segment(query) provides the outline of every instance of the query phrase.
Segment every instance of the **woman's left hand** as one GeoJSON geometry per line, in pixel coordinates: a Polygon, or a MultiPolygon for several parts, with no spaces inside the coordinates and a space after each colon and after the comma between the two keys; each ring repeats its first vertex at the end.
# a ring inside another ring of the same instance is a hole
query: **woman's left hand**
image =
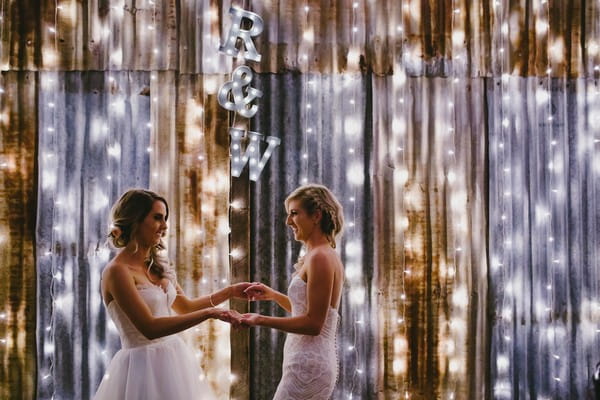
{"type": "Polygon", "coordinates": [[[255,326],[260,325],[261,314],[249,313],[245,313],[247,314],[242,314],[241,319],[241,323],[248,326],[255,326]]]}

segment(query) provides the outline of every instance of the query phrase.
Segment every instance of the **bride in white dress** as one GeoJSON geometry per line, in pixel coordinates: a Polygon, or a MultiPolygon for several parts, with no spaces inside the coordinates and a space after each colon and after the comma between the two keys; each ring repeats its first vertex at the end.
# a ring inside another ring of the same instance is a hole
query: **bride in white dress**
{"type": "Polygon", "coordinates": [[[251,300],[273,300],[290,313],[292,317],[274,317],[255,314],[244,314],[242,321],[246,325],[270,327],[288,332],[284,347],[282,377],[273,400],[325,400],[331,397],[337,378],[338,367],[336,341],[338,318],[338,311],[344,279],[344,268],[336,249],[336,236],[341,232],[343,225],[343,212],[340,204],[335,197],[326,187],[319,185],[305,185],[295,190],[285,201],[287,215],[286,224],[292,228],[296,240],[303,242],[307,252],[295,265],[296,271],[289,286],[287,296],[261,283],[256,283],[245,290],[251,300]]]}
{"type": "Polygon", "coordinates": [[[135,400],[192,399],[213,400],[215,396],[209,386],[201,380],[202,374],[194,353],[177,334],[209,318],[216,318],[239,326],[241,316],[236,312],[214,307],[232,297],[247,298],[243,291],[250,285],[246,283],[233,285],[205,296],[194,299],[187,298],[178,284],[166,258],[159,253],[163,250],[162,239],[167,229],[168,207],[165,199],[150,191],[138,189],[132,189],[123,194],[112,210],[112,230],[109,237],[114,246],[121,249],[103,271],[101,289],[104,302],[111,318],[119,331],[122,347],[114,356],[94,397],[97,400],[135,400]]]}

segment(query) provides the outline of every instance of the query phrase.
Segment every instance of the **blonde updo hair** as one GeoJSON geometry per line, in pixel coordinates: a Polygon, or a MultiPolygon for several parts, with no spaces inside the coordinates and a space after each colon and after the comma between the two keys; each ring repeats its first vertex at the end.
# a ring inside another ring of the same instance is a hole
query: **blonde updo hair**
{"type": "MultiPolygon", "coordinates": [[[[165,220],[168,220],[169,208],[166,199],[159,195],[151,191],[142,189],[131,189],[124,193],[112,208],[110,225],[111,229],[108,235],[109,242],[116,248],[122,248],[127,246],[135,237],[140,224],[150,212],[155,202],[160,201],[165,205],[166,211],[165,220]]],[[[151,248],[148,258],[146,262],[148,270],[161,278],[167,278],[175,282],[175,274],[166,255],[161,254],[166,248],[161,238],[159,243],[151,248]]],[[[135,243],[136,247],[137,252],[137,243],[135,243]]]]}
{"type": "Polygon", "coordinates": [[[313,215],[319,209],[322,215],[320,223],[320,229],[326,236],[331,247],[336,249],[336,238],[342,231],[344,222],[343,211],[343,207],[330,190],[326,186],[315,184],[309,184],[298,187],[285,199],[284,203],[287,210],[290,201],[295,200],[299,201],[301,206],[309,215],[313,215]]]}

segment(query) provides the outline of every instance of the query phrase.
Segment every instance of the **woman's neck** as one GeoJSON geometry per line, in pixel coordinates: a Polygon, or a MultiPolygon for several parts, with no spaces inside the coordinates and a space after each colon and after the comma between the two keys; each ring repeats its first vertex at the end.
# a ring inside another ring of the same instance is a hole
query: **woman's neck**
{"type": "Polygon", "coordinates": [[[141,265],[143,266],[148,257],[150,249],[145,247],[140,246],[136,246],[130,244],[123,249],[120,254],[127,260],[129,264],[134,265],[141,265]]]}
{"type": "Polygon", "coordinates": [[[305,244],[307,251],[310,251],[317,247],[325,245],[330,245],[328,240],[326,236],[321,234],[322,235],[315,235],[315,237],[307,239],[305,243],[305,244]]]}

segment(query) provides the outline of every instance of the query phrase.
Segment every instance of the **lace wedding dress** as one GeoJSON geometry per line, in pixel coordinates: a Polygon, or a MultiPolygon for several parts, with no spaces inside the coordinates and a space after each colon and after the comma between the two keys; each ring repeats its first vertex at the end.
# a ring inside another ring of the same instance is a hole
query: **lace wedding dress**
{"type": "MultiPolygon", "coordinates": [[[[115,354],[94,397],[95,400],[160,400],[171,399],[184,400],[193,399],[212,400],[216,398],[208,385],[202,381],[203,376],[193,352],[178,335],[172,335],[152,340],[146,338],[133,324],[114,299],[108,304],[107,309],[120,334],[122,349],[115,354]]],[[[176,296],[176,290],[170,282],[166,292],[160,287],[153,285],[138,287],[138,292],[146,303],[155,317],[172,315],[171,306],[176,296]]]]}
{"type": "MultiPolygon", "coordinates": [[[[337,379],[338,365],[337,358],[336,335],[338,320],[337,310],[330,307],[325,322],[319,335],[315,336],[295,334],[288,333],[284,347],[283,374],[273,400],[327,400],[331,396],[337,379]]],[[[306,284],[299,276],[295,276],[291,281],[288,291],[288,296],[292,305],[292,316],[305,315],[307,308],[307,301],[306,284]]]]}

